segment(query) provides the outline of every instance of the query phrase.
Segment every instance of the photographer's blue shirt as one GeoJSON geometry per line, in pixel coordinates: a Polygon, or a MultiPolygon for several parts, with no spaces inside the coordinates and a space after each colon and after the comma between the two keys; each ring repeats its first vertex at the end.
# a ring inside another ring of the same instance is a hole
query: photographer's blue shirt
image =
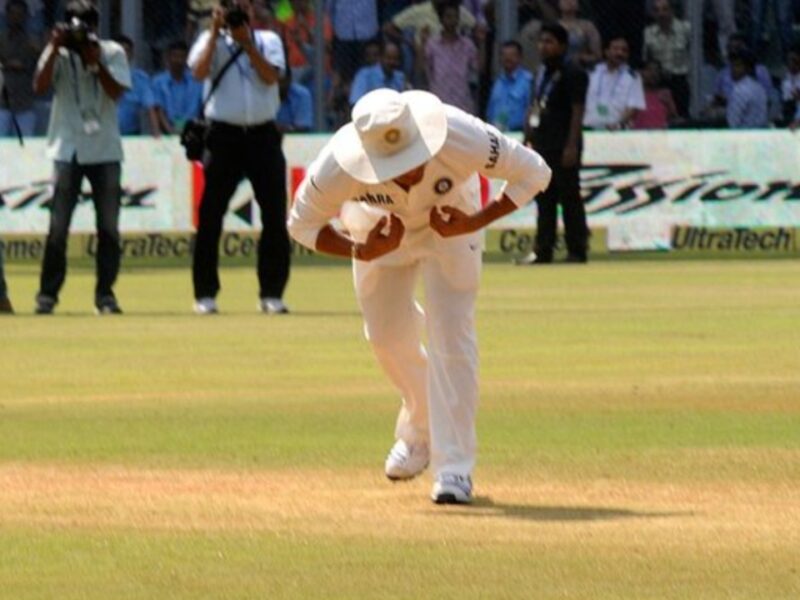
{"type": "MultiPolygon", "coordinates": [[[[261,124],[275,119],[280,106],[279,88],[278,83],[266,84],[252,66],[248,56],[243,52],[224,75],[206,107],[205,116],[210,119],[240,126],[251,126],[261,124]]],[[[285,59],[282,42],[274,32],[262,30],[253,32],[255,46],[261,56],[281,73],[285,73],[285,59]]],[[[221,34],[217,40],[210,72],[205,81],[204,96],[208,95],[213,80],[239,47],[228,34],[221,34]]],[[[210,40],[211,32],[206,30],[199,37],[191,49],[188,60],[189,67],[193,69],[199,61],[204,49],[210,40]]]]}
{"type": "MultiPolygon", "coordinates": [[[[117,114],[117,103],[106,94],[99,81],[98,76],[85,69],[79,56],[62,47],[55,63],[52,87],[54,94],[48,131],[47,157],[59,162],[70,162],[75,158],[79,164],[96,164],[122,161],[123,154],[117,114]]],[[[123,48],[115,42],[102,40],[100,44],[101,50],[101,61],[114,79],[124,87],[131,88],[131,77],[128,62],[123,48]]],[[[50,47],[40,57],[39,68],[44,67],[50,47]]]]}

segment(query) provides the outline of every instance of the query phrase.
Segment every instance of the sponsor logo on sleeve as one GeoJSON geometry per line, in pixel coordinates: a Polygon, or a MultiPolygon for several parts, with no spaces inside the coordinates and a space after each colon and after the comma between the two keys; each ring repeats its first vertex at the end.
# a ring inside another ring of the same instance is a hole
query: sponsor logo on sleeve
{"type": "Polygon", "coordinates": [[[489,155],[484,168],[488,170],[495,168],[499,159],[500,153],[500,144],[498,136],[488,129],[487,134],[489,138],[489,155]]]}
{"type": "Polygon", "coordinates": [[[390,194],[378,193],[374,194],[370,193],[366,193],[352,198],[352,201],[364,203],[376,206],[388,206],[396,204],[390,194]]]}

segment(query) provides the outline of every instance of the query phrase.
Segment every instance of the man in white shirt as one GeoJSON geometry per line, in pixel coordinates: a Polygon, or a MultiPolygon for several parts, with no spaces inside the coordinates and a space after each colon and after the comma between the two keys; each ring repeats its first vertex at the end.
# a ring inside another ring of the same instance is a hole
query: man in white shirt
{"type": "Polygon", "coordinates": [[[548,186],[552,172],[538,154],[502,134],[499,130],[441,101],[429,92],[380,89],[367,94],[353,107],[352,122],[339,130],[316,159],[298,190],[289,220],[290,233],[297,241],[319,252],[352,258],[357,299],[363,313],[366,335],[385,373],[402,394],[403,404],[396,424],[396,442],[386,459],[385,474],[392,480],[410,479],[423,472],[430,460],[435,477],[432,498],[436,503],[465,503],[471,500],[476,448],[475,417],[478,401],[478,357],[474,313],[481,267],[481,228],[524,205],[548,186]],[[481,209],[478,174],[507,180],[499,197],[481,209]],[[414,299],[416,281],[421,275],[425,288],[425,312],[414,299]],[[346,234],[329,223],[339,214],[346,234]],[[427,348],[421,344],[421,328],[426,330],[427,348]]]}
{"type": "Polygon", "coordinates": [[[218,272],[218,255],[222,224],[229,202],[241,180],[246,177],[251,183],[260,208],[263,228],[258,247],[259,310],[268,314],[281,314],[289,311],[281,299],[289,277],[290,259],[290,242],[286,228],[286,162],[281,146],[281,135],[274,121],[280,108],[279,77],[286,71],[282,41],[273,31],[253,31],[249,24],[253,19],[250,0],[239,0],[235,7],[244,12],[214,8],[211,28],[200,35],[190,51],[188,62],[194,78],[206,81],[204,95],[208,96],[212,82],[228,65],[206,107],[205,116],[211,121],[204,159],[205,187],[201,201],[193,261],[194,309],[197,314],[206,315],[217,313],[216,297],[221,287],[218,272]]]}
{"type": "Polygon", "coordinates": [[[621,36],[609,40],[605,49],[606,60],[595,67],[590,76],[586,102],[584,125],[594,129],[618,130],[628,128],[638,112],[646,108],[642,81],[638,74],[628,66],[629,50],[628,42],[621,36]]]}

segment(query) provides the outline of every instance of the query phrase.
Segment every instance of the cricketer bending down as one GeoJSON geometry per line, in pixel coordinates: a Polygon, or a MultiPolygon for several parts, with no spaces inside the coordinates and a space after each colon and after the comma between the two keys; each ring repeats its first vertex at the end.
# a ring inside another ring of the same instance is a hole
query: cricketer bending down
{"type": "Polygon", "coordinates": [[[434,475],[432,498],[436,503],[468,503],[472,496],[472,473],[476,459],[475,416],[478,403],[478,355],[474,313],[481,268],[481,229],[524,204],[548,186],[552,173],[539,155],[485,123],[423,91],[397,92],[382,88],[364,96],[352,109],[352,122],[338,130],[309,169],[296,194],[288,223],[291,235],[302,244],[317,251],[352,258],[356,295],[365,321],[365,333],[383,370],[400,392],[403,400],[395,431],[396,440],[385,462],[386,476],[393,480],[412,479],[431,464],[434,475]],[[478,174],[506,180],[499,197],[481,208],[478,174]],[[425,288],[425,313],[414,300],[416,278],[421,277],[425,288]],[[340,215],[344,230],[335,229],[330,221],[340,215]],[[427,337],[427,349],[420,340],[423,326],[427,337]]]}

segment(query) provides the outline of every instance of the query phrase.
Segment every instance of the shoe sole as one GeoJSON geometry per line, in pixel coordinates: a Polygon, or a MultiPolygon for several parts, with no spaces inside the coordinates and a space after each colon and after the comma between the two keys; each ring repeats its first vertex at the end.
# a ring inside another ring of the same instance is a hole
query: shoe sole
{"type": "Polygon", "coordinates": [[[456,504],[459,505],[468,504],[471,502],[471,498],[464,499],[457,497],[457,495],[453,493],[443,493],[433,498],[434,503],[441,505],[452,505],[456,504]]]}
{"type": "Polygon", "coordinates": [[[391,482],[409,481],[414,479],[422,474],[428,467],[430,463],[426,463],[417,473],[405,475],[392,475],[385,472],[385,475],[391,482]]]}

